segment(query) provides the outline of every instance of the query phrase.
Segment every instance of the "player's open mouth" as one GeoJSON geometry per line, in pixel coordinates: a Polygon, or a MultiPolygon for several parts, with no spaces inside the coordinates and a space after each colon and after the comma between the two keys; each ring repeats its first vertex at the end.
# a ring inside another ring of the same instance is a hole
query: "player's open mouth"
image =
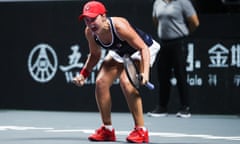
{"type": "Polygon", "coordinates": [[[98,28],[95,26],[91,26],[90,28],[92,29],[90,30],[94,32],[97,31],[98,28]]]}

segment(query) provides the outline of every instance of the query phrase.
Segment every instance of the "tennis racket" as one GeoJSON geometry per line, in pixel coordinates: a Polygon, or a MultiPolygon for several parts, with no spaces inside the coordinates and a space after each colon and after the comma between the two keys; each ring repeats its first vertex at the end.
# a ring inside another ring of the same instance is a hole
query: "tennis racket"
{"type": "MultiPolygon", "coordinates": [[[[142,79],[142,75],[141,75],[139,70],[137,66],[129,55],[125,54],[123,58],[124,62],[124,67],[128,78],[131,84],[138,90],[140,89],[142,85],[141,83],[142,79]]],[[[149,82],[146,82],[143,86],[147,87],[149,90],[153,90],[155,88],[153,84],[149,82]]]]}

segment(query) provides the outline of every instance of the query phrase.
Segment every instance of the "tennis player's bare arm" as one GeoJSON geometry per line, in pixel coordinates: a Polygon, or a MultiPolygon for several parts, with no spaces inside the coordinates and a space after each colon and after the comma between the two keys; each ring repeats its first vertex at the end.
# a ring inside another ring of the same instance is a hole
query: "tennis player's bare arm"
{"type": "Polygon", "coordinates": [[[101,47],[98,45],[97,44],[95,40],[94,41],[94,37],[91,30],[87,27],[86,27],[85,31],[85,35],[88,42],[89,49],[89,53],[87,61],[85,63],[84,69],[85,68],[90,71],[91,71],[93,67],[97,64],[101,56],[101,47]]]}
{"type": "MultiPolygon", "coordinates": [[[[89,54],[84,66],[83,69],[85,69],[89,72],[91,72],[93,68],[98,62],[101,56],[101,49],[96,43],[93,37],[91,30],[87,27],[86,27],[85,31],[85,35],[88,42],[89,50],[89,54]]],[[[84,85],[85,79],[85,77],[84,76],[80,74],[81,75],[77,76],[73,79],[73,81],[76,85],[80,86],[84,85]]]]}
{"type": "Polygon", "coordinates": [[[140,51],[142,60],[143,68],[142,75],[143,73],[143,83],[147,82],[149,79],[149,75],[150,59],[150,55],[148,47],[141,38],[132,27],[126,19],[119,17],[114,17],[113,20],[114,25],[116,29],[117,33],[121,39],[127,41],[130,46],[140,51]]]}

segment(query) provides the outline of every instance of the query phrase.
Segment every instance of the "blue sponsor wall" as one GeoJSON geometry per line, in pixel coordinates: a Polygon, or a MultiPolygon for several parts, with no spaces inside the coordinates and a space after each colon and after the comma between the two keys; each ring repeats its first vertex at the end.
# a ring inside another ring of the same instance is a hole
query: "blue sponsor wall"
{"type": "MultiPolygon", "coordinates": [[[[77,1],[19,2],[0,2],[1,32],[1,73],[2,81],[0,101],[0,109],[22,109],[45,110],[74,111],[97,111],[94,93],[94,82],[101,62],[95,67],[86,83],[85,87],[77,87],[71,83],[72,78],[78,74],[86,59],[88,52],[87,42],[84,37],[84,22],[79,22],[77,18],[81,11],[81,7],[86,1],[77,1]]],[[[235,12],[227,10],[229,6],[219,5],[217,6],[227,8],[222,11],[215,9],[207,10],[203,5],[193,1],[198,11],[201,24],[200,28],[184,43],[188,50],[187,67],[189,88],[191,97],[191,105],[193,113],[208,114],[235,114],[240,112],[240,41],[239,43],[240,33],[239,29],[240,21],[240,16],[235,5],[234,8],[235,12]]],[[[106,0],[105,1],[109,16],[123,16],[136,25],[147,32],[152,34],[154,38],[157,38],[151,15],[153,0],[112,1],[106,0]]],[[[124,97],[118,85],[117,79],[111,89],[113,106],[111,111],[124,112],[129,111],[124,97]]],[[[156,90],[144,93],[143,98],[144,111],[146,112],[153,109],[156,104],[158,88],[156,90]]],[[[170,112],[176,112],[179,106],[178,97],[178,93],[173,79],[173,83],[171,99],[169,106],[170,112]]],[[[155,66],[151,70],[151,79],[157,86],[155,66]]],[[[103,50],[103,56],[107,52],[103,50]]]]}

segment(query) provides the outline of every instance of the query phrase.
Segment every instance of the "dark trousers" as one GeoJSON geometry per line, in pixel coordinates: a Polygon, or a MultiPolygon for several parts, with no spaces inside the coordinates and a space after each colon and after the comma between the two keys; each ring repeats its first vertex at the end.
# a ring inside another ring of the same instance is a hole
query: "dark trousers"
{"type": "Polygon", "coordinates": [[[186,77],[187,79],[186,66],[186,60],[187,50],[184,46],[183,43],[184,38],[178,38],[180,39],[168,40],[160,40],[161,47],[160,51],[158,55],[157,64],[157,69],[159,85],[159,105],[162,107],[167,108],[170,96],[171,84],[170,80],[172,72],[172,69],[174,69],[174,74],[177,80],[177,86],[180,98],[180,103],[181,103],[183,107],[188,106],[189,106],[189,98],[188,93],[187,82],[186,77]]]}

